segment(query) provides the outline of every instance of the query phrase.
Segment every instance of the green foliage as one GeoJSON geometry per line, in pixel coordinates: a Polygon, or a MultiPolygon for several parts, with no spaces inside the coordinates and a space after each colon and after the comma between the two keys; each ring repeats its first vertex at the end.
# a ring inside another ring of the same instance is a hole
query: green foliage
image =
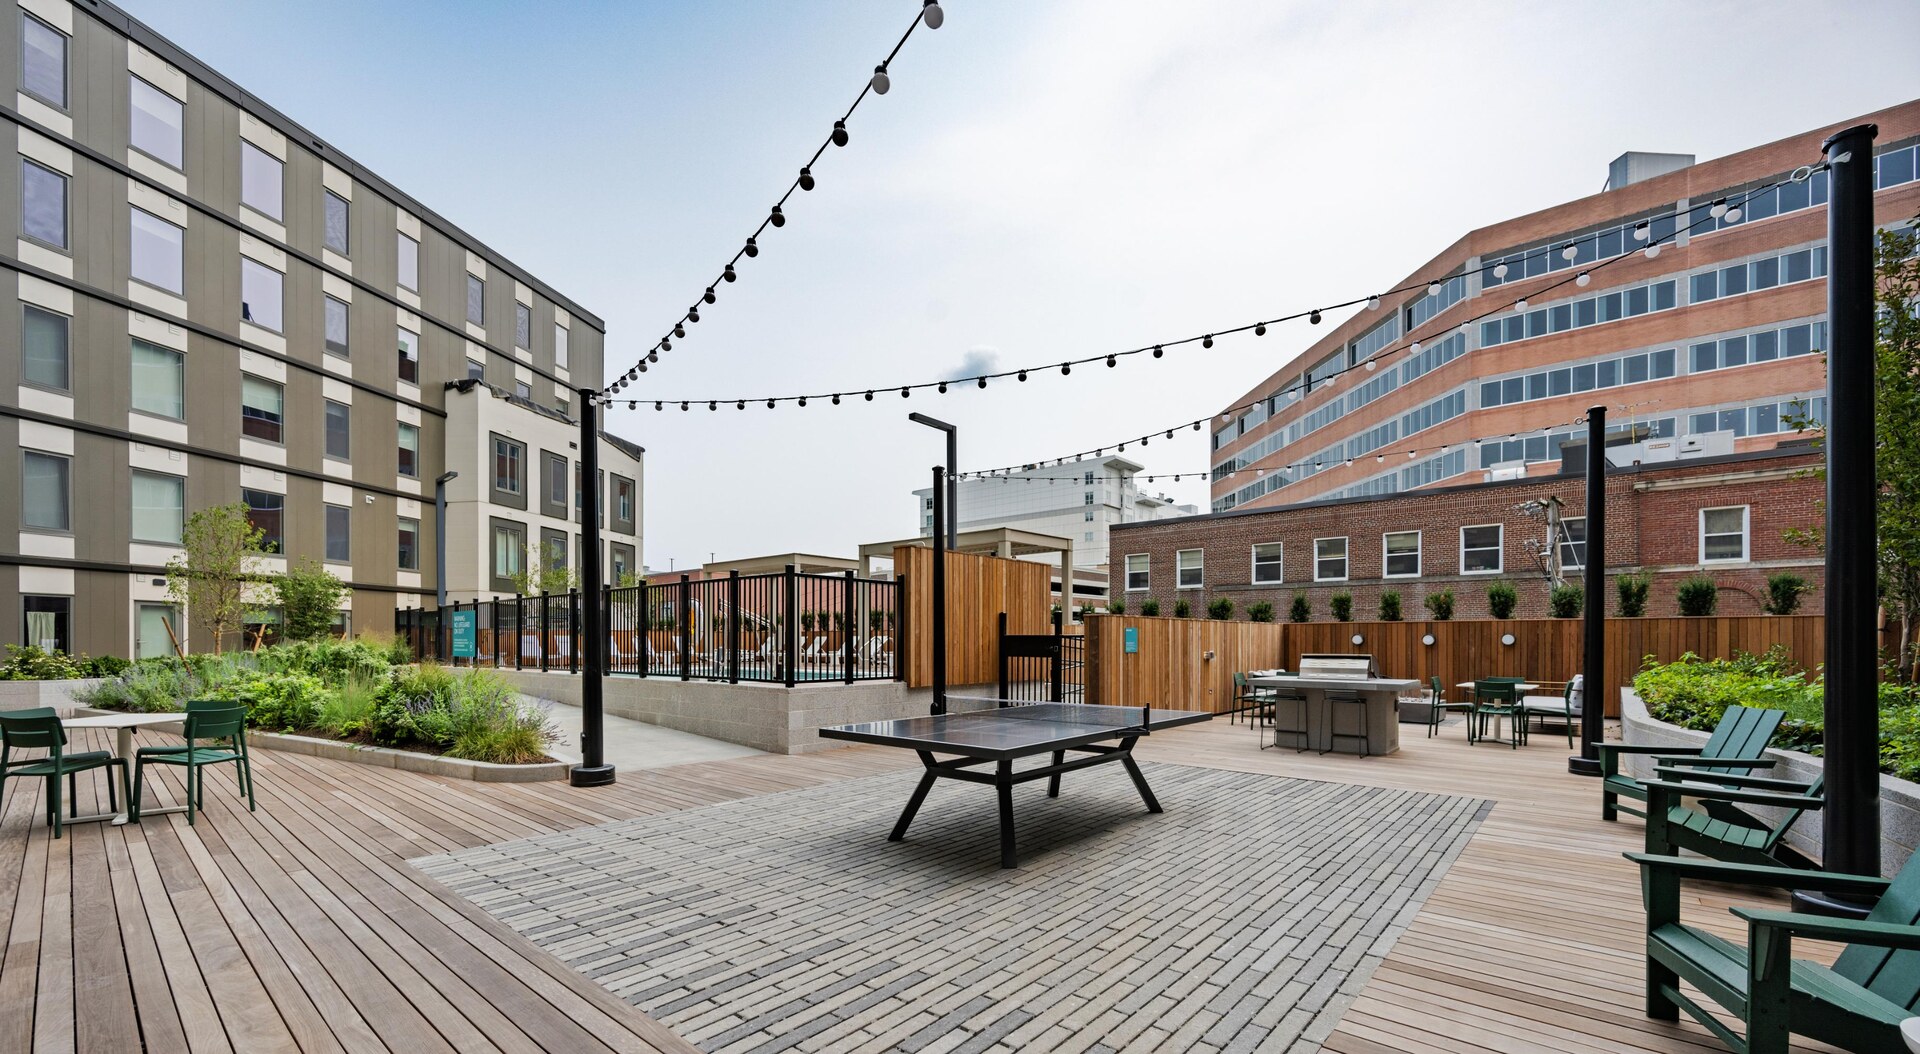
{"type": "Polygon", "coordinates": [[[1398,592],[1389,590],[1382,593],[1380,597],[1380,603],[1379,620],[1384,621],[1401,621],[1403,617],[1402,610],[1402,597],[1398,592]]]}
{"type": "Polygon", "coordinates": [[[1218,597],[1208,603],[1207,608],[1208,618],[1215,620],[1224,621],[1232,619],[1235,607],[1234,603],[1230,598],[1218,597]]]}
{"type": "Polygon", "coordinates": [[[814,630],[817,617],[816,612],[803,610],[800,616],[801,624],[803,631],[810,633],[814,630]]]}
{"type": "Polygon", "coordinates": [[[1651,577],[1645,573],[1620,575],[1615,580],[1617,603],[1617,614],[1621,617],[1640,617],[1644,616],[1651,585],[1651,577]]]}
{"type": "Polygon", "coordinates": [[[372,737],[376,742],[394,746],[428,746],[455,757],[488,762],[515,763],[538,760],[557,736],[541,706],[522,703],[512,686],[490,670],[468,670],[458,675],[431,664],[395,676],[378,690],[373,708],[372,737]]]}
{"type": "Polygon", "coordinates": [[[1148,617],[1159,617],[1160,607],[1158,600],[1154,598],[1147,598],[1142,601],[1140,608],[1140,615],[1148,617]]]}
{"type": "Polygon", "coordinates": [[[1095,613],[1095,607],[1090,603],[1082,603],[1078,609],[1078,621],[1085,623],[1089,617],[1095,613]]]}
{"type": "Polygon", "coordinates": [[[1423,602],[1432,619],[1438,621],[1447,621],[1453,618],[1456,600],[1455,595],[1451,589],[1447,588],[1426,595],[1423,602]]]}
{"type": "Polygon", "coordinates": [[[1275,613],[1274,605],[1268,601],[1262,600],[1248,604],[1247,613],[1249,621],[1259,623],[1270,623],[1274,621],[1275,613]]]}
{"type": "Polygon", "coordinates": [[[1342,592],[1333,595],[1330,599],[1330,607],[1335,620],[1341,622],[1351,622],[1353,617],[1353,600],[1351,594],[1346,592],[1342,592]]]}
{"type": "Polygon", "coordinates": [[[10,645],[5,645],[5,660],[0,662],[0,680],[59,680],[80,678],[88,675],[82,660],[77,660],[59,651],[44,651],[36,645],[10,645]]]}
{"type": "Polygon", "coordinates": [[[83,657],[81,662],[84,668],[84,676],[92,678],[114,677],[132,667],[133,661],[109,654],[88,659],[83,657]]]}
{"type": "Polygon", "coordinates": [[[271,672],[257,668],[246,671],[207,693],[205,697],[247,706],[249,726],[268,731],[297,732],[316,729],[328,691],[318,677],[303,673],[271,672]]]}
{"type": "Polygon", "coordinates": [[[328,640],[290,643],[263,650],[256,659],[262,668],[271,671],[306,674],[318,677],[328,688],[337,688],[351,678],[372,679],[384,676],[395,663],[388,647],[381,643],[367,640],[340,641],[328,640]]]}
{"type": "Polygon", "coordinates": [[[550,541],[541,543],[537,550],[531,551],[526,566],[511,576],[516,592],[525,595],[536,595],[544,593],[564,593],[575,588],[577,581],[574,571],[566,565],[564,550],[559,544],[550,541]]]}
{"type": "Polygon", "coordinates": [[[1585,602],[1585,593],[1581,586],[1570,584],[1554,586],[1549,595],[1549,606],[1551,615],[1556,618],[1574,618],[1582,615],[1585,602]]]}
{"type": "Polygon", "coordinates": [[[877,634],[883,631],[887,624],[888,612],[877,609],[868,611],[868,617],[870,632],[877,634]]]}
{"type": "Polygon", "coordinates": [[[1124,599],[1114,599],[1109,602],[1108,609],[1109,613],[1119,615],[1124,615],[1127,611],[1127,605],[1124,599]]]}
{"type": "Polygon", "coordinates": [[[254,576],[247,565],[269,551],[264,545],[264,532],[250,525],[247,506],[238,502],[195,511],[186,519],[182,533],[182,556],[170,561],[166,568],[167,591],[171,599],[193,613],[193,617],[209,629],[213,653],[221,652],[228,634],[239,629],[245,616],[255,609],[247,600],[245,586],[254,576]]]}
{"type": "Polygon", "coordinates": [[[1764,612],[1775,615],[1791,615],[1799,609],[1803,595],[1812,588],[1808,580],[1790,572],[1778,572],[1767,577],[1766,596],[1762,606],[1764,612]]]}
{"type": "Polygon", "coordinates": [[[1711,577],[1701,574],[1682,580],[1677,587],[1676,596],[1679,612],[1683,616],[1704,617],[1713,615],[1717,609],[1718,597],[1718,586],[1711,577]]]}
{"type": "Polygon", "coordinates": [[[1190,602],[1183,598],[1176,601],[1173,613],[1173,617],[1180,618],[1190,618],[1192,613],[1190,602]]]}
{"type": "Polygon", "coordinates": [[[1663,721],[1698,730],[1711,730],[1730,704],[1785,710],[1788,715],[1780,734],[1780,743],[1799,749],[1819,745],[1822,716],[1822,688],[1818,681],[1810,680],[1786,658],[1783,647],[1758,655],[1738,654],[1732,659],[1706,659],[1689,652],[1671,664],[1658,664],[1649,657],[1632,684],[1652,715],[1663,721]]]}
{"type": "Polygon", "coordinates": [[[1311,619],[1311,606],[1307,594],[1296,592],[1292,599],[1289,610],[1289,621],[1295,623],[1308,623],[1311,619]]]}
{"type": "Polygon", "coordinates": [[[283,629],[286,640],[303,641],[331,637],[334,620],[347,589],[346,584],[310,558],[295,564],[274,580],[284,622],[283,629]]]}
{"type": "Polygon", "coordinates": [[[1487,593],[1490,615],[1496,619],[1507,619],[1512,617],[1517,606],[1518,592],[1512,584],[1503,580],[1494,582],[1488,586],[1487,593]]]}

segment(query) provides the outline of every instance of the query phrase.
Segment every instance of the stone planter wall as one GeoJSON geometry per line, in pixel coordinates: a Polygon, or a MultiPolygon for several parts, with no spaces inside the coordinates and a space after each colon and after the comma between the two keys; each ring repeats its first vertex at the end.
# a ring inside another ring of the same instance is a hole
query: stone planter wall
{"type": "MultiPolygon", "coordinates": [[[[1884,774],[1880,775],[1881,874],[1894,875],[1920,845],[1920,785],[1884,774]]],[[[1709,734],[1682,728],[1652,718],[1642,701],[1630,687],[1621,688],[1622,739],[1632,745],[1702,746],[1709,734]]],[[[1776,749],[1767,751],[1780,762],[1765,775],[1788,780],[1809,781],[1823,774],[1823,759],[1797,751],[1776,749]]],[[[1785,841],[1795,849],[1818,861],[1822,856],[1822,822],[1818,811],[1804,814],[1789,831],[1785,841]]],[[[1624,768],[1639,779],[1652,777],[1653,762],[1645,757],[1627,756],[1624,768]]],[[[1774,821],[1782,814],[1777,810],[1750,808],[1752,813],[1774,821]]]]}
{"type": "Polygon", "coordinates": [[[76,692],[98,686],[103,682],[98,678],[62,680],[0,680],[0,711],[53,707],[64,716],[70,714],[78,704],[73,697],[76,692]]]}

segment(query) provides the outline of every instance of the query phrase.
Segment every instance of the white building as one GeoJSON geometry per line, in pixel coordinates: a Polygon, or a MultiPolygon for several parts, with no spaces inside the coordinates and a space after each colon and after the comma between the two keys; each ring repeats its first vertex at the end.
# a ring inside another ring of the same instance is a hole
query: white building
{"type": "MultiPolygon", "coordinates": [[[[1115,523],[1129,523],[1198,514],[1197,506],[1176,504],[1164,495],[1143,493],[1134,480],[1144,466],[1122,457],[1109,455],[994,477],[962,480],[958,486],[958,532],[1005,527],[1073,539],[1075,567],[1104,570],[1108,563],[1108,529],[1115,523]]],[[[916,490],[920,535],[929,536],[932,530],[931,488],[916,490]]]]}

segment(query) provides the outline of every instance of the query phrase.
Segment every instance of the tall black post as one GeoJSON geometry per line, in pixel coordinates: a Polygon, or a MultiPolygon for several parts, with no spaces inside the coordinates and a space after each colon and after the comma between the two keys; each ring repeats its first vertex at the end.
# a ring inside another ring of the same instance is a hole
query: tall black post
{"type": "Polygon", "coordinates": [[[934,467],[933,472],[933,540],[931,649],[932,653],[933,701],[930,712],[937,715],[947,713],[946,596],[946,577],[945,556],[947,551],[946,536],[947,499],[944,486],[945,472],[941,467],[934,467]]]}
{"type": "MultiPolygon", "coordinates": [[[[1880,842],[1876,543],[1877,525],[1874,418],[1875,388],[1872,145],[1878,129],[1869,123],[1834,134],[1824,144],[1831,174],[1828,213],[1828,332],[1826,454],[1825,652],[1823,866],[1827,871],[1880,875],[1880,842]]],[[[1810,910],[1860,911],[1860,905],[1835,901],[1826,894],[1796,892],[1794,902],[1810,910]]]]}
{"type": "Polygon", "coordinates": [[[915,411],[908,415],[910,421],[940,430],[945,433],[946,475],[946,522],[945,539],[947,548],[951,550],[957,547],[957,484],[958,480],[957,461],[957,426],[915,411]]]}
{"type": "Polygon", "coordinates": [[[1605,453],[1606,407],[1598,404],[1587,411],[1588,426],[1585,523],[1584,584],[1584,637],[1582,679],[1581,754],[1568,760],[1569,771],[1574,774],[1600,776],[1597,745],[1604,737],[1605,677],[1606,457],[1605,453]]]}
{"type": "MultiPolygon", "coordinates": [[[[582,674],[582,762],[570,769],[570,783],[577,787],[603,786],[615,782],[614,767],[604,761],[603,683],[606,669],[605,654],[604,610],[597,600],[586,603],[576,651],[585,650],[582,674]]],[[[580,415],[580,429],[583,551],[580,555],[581,578],[595,588],[588,596],[597,598],[603,577],[601,550],[601,498],[599,487],[597,408],[593,389],[580,388],[573,403],[580,415]]]]}

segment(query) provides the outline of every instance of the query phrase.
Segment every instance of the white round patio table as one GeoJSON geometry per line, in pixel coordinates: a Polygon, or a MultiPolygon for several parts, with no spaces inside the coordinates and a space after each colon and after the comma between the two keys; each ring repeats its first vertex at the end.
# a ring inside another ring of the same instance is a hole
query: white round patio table
{"type": "MultiPolygon", "coordinates": [[[[62,719],[62,726],[67,729],[110,728],[116,731],[115,756],[126,759],[128,766],[128,794],[133,792],[131,767],[135,761],[134,735],[138,728],[180,722],[184,715],[177,713],[111,713],[62,719]]],[[[69,823],[108,820],[114,825],[124,825],[128,820],[127,808],[131,801],[122,801],[122,811],[74,817],[62,822],[69,823]]],[[[185,812],[185,805],[142,808],[143,815],[185,812]]]]}

